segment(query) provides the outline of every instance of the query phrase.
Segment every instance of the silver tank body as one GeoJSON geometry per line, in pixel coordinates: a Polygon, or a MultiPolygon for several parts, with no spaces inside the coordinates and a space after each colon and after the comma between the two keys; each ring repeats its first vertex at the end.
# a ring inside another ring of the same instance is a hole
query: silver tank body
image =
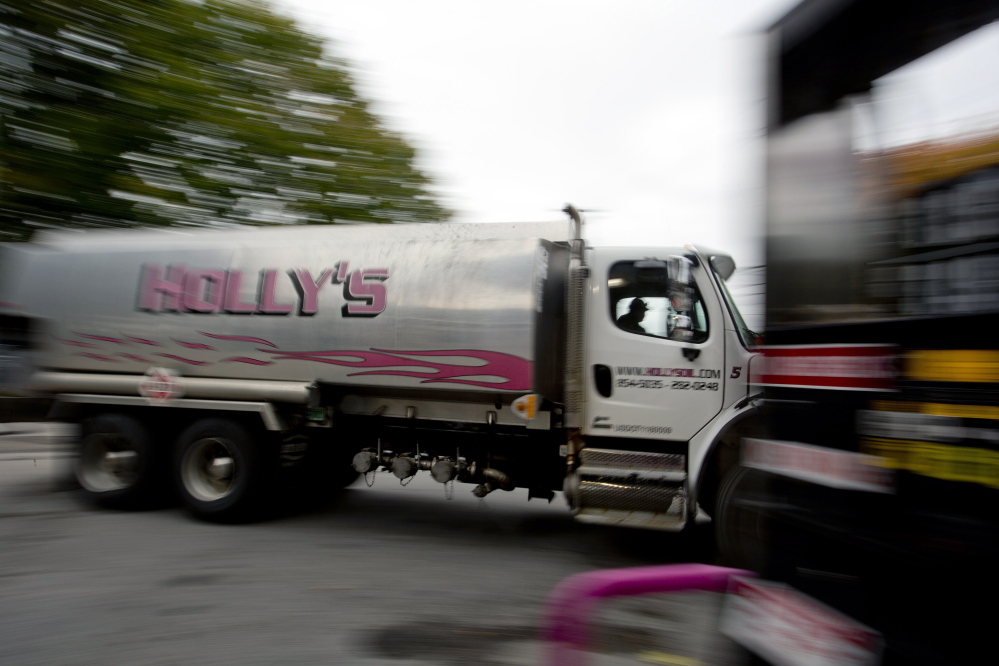
{"type": "Polygon", "coordinates": [[[544,296],[553,244],[539,238],[516,238],[534,229],[487,225],[362,226],[214,232],[134,232],[58,235],[6,252],[4,285],[0,285],[0,309],[38,320],[39,365],[48,370],[142,375],[153,366],[170,369],[182,376],[262,380],[315,381],[344,385],[486,392],[529,391],[536,387],[537,336],[546,318],[544,296]]]}

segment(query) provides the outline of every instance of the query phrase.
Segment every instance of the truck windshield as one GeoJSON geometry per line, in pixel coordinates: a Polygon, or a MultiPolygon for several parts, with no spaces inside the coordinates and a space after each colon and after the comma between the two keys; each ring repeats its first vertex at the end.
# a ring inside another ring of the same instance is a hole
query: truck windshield
{"type": "Polygon", "coordinates": [[[732,296],[725,280],[716,271],[714,274],[719,286],[724,301],[730,313],[742,345],[748,349],[755,347],[759,345],[759,335],[749,328],[744,320],[735,300],[732,296]]]}

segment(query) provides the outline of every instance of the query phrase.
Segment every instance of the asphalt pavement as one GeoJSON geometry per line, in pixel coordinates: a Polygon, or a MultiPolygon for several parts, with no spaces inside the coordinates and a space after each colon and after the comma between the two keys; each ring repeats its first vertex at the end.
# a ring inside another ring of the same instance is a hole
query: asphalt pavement
{"type": "MultiPolygon", "coordinates": [[[[470,485],[456,484],[452,499],[424,473],[403,489],[391,474],[378,474],[371,489],[359,481],[328,507],[255,524],[222,526],[198,522],[174,506],[143,512],[106,511],[89,505],[69,479],[73,428],[56,424],[0,424],[0,664],[346,664],[395,666],[479,664],[483,666],[544,664],[544,646],[537,637],[546,595],[563,577],[596,569],[712,559],[704,538],[606,528],[573,523],[560,494],[551,504],[526,499],[526,491],[496,492],[481,500],[472,497],[470,485]]],[[[644,663],[689,666],[742,663],[744,654],[717,633],[719,595],[689,593],[633,597],[604,603],[586,656],[594,666],[644,663]]]]}

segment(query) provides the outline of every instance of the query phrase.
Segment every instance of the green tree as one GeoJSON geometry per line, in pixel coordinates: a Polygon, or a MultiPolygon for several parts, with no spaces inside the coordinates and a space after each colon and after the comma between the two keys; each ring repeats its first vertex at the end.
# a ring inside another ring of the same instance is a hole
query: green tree
{"type": "Polygon", "coordinates": [[[428,192],[428,179],[414,167],[414,150],[399,136],[385,129],[358,94],[344,61],[324,54],[322,42],[257,2],[163,0],[36,0],[13,7],[0,0],[0,240],[25,240],[34,229],[50,227],[328,223],[340,221],[399,222],[442,220],[449,216],[428,192]]]}

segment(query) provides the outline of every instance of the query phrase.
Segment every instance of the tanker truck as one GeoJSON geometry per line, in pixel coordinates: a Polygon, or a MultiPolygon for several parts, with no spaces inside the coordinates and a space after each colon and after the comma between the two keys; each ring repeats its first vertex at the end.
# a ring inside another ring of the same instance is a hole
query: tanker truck
{"type": "Polygon", "coordinates": [[[588,248],[581,235],[582,219],[570,205],[568,223],[473,225],[345,225],[226,230],[159,230],[50,232],[29,243],[4,245],[0,257],[0,312],[6,337],[23,341],[34,366],[29,388],[52,399],[51,418],[80,423],[76,476],[86,495],[105,506],[143,506],[173,492],[195,517],[217,521],[245,520],[267,509],[289,488],[336,489],[380,473],[404,484],[420,472],[453,489],[453,482],[470,483],[476,496],[525,487],[529,498],[552,499],[561,490],[579,521],[675,531],[712,512],[721,478],[737,461],[738,425],[756,411],[747,381],[755,341],[725,287],[736,266],[729,255],[700,248],[588,248]]]}

